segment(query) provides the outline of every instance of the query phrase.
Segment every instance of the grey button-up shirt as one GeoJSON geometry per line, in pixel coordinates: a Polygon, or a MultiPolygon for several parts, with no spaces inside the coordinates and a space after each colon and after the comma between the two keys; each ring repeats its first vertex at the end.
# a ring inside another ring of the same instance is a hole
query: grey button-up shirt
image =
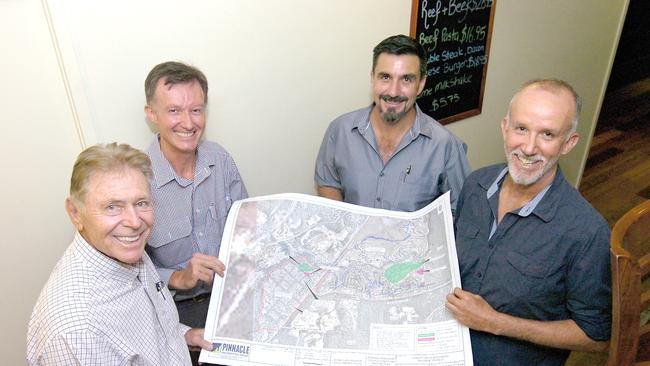
{"type": "MultiPolygon", "coordinates": [[[[199,252],[213,256],[218,256],[222,234],[229,209],[234,201],[247,198],[248,194],[234,161],[225,149],[215,142],[203,141],[198,145],[194,180],[188,180],[178,176],[161,151],[157,136],[146,152],[151,160],[154,176],[151,182],[151,191],[154,209],[154,226],[146,249],[163,280],[167,285],[172,272],[184,269],[194,253],[199,252]]],[[[190,291],[176,291],[175,299],[180,300],[211,291],[211,287],[200,284],[190,291]]]]}
{"type": "Polygon", "coordinates": [[[324,136],[316,162],[315,171],[315,181],[318,186],[332,187],[342,191],[345,202],[371,207],[403,211],[414,211],[425,206],[447,191],[451,190],[451,204],[454,209],[465,177],[471,172],[466,156],[466,146],[462,141],[433,119],[425,114],[416,106],[416,119],[411,129],[406,133],[395,152],[385,165],[382,159],[370,121],[372,106],[342,115],[331,123],[324,136]]]}

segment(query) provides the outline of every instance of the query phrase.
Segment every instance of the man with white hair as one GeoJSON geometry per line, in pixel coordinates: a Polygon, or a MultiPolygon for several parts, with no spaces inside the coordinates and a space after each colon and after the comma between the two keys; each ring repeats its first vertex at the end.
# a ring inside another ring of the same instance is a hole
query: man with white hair
{"type": "Polygon", "coordinates": [[[170,292],[160,279],[154,266],[144,250],[153,225],[153,214],[148,180],[151,176],[150,160],[147,155],[127,145],[112,144],[92,146],[80,154],[73,168],[69,197],[66,201],[66,209],[77,232],[72,242],[53,270],[35,305],[28,327],[27,361],[34,365],[191,365],[188,347],[201,347],[210,350],[213,346],[203,339],[203,329],[188,327],[179,323],[178,314],[170,292]]]}

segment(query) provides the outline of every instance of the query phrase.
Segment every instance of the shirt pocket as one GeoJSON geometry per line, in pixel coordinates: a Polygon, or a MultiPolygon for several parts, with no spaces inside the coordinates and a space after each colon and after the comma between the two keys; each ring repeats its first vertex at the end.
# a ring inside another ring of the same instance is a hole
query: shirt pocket
{"type": "Polygon", "coordinates": [[[204,229],[207,232],[212,233],[214,230],[219,231],[224,224],[227,217],[228,211],[224,205],[217,205],[213,203],[208,206],[206,210],[207,212],[205,216],[204,229]]]}
{"type": "Polygon", "coordinates": [[[505,271],[510,273],[508,280],[508,286],[511,286],[514,295],[523,299],[530,299],[543,288],[550,268],[549,264],[544,261],[539,261],[516,252],[511,251],[506,254],[506,261],[511,267],[510,271],[505,271]]]}
{"type": "Polygon", "coordinates": [[[218,256],[219,252],[220,244],[223,234],[223,230],[228,212],[223,202],[218,203],[211,203],[206,207],[204,216],[196,221],[204,220],[194,228],[198,236],[197,240],[201,251],[206,254],[214,256],[218,256]]]}
{"type": "Polygon", "coordinates": [[[397,183],[397,193],[394,202],[394,207],[399,210],[404,211],[414,211],[422,208],[433,201],[437,196],[437,189],[424,181],[425,180],[410,182],[404,179],[408,176],[403,172],[400,179],[397,183]]]}
{"type": "Polygon", "coordinates": [[[468,239],[472,239],[476,238],[479,232],[479,230],[478,226],[473,223],[469,221],[463,221],[461,225],[457,228],[457,235],[468,239]]]}
{"type": "Polygon", "coordinates": [[[481,257],[481,251],[476,248],[473,249],[472,247],[481,245],[481,242],[477,241],[479,230],[478,226],[469,221],[463,221],[457,228],[455,242],[461,273],[465,270],[472,268],[477,264],[481,257]]]}
{"type": "Polygon", "coordinates": [[[155,228],[148,242],[150,249],[150,254],[154,260],[165,268],[172,268],[188,261],[191,257],[194,251],[191,237],[192,227],[190,220],[187,216],[170,224],[162,225],[155,224],[155,228]]]}
{"type": "Polygon", "coordinates": [[[224,205],[217,205],[214,203],[212,203],[208,206],[209,216],[208,218],[214,220],[224,220],[228,213],[229,209],[232,204],[232,201],[228,195],[224,199],[224,205]]]}

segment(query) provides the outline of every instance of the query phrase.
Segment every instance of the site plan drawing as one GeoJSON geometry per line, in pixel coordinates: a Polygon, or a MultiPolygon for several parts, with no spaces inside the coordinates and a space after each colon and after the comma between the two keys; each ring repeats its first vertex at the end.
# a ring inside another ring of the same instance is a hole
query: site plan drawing
{"type": "Polygon", "coordinates": [[[228,365],[277,365],[368,366],[401,365],[473,365],[468,328],[460,325],[445,308],[446,297],[460,282],[448,192],[418,212],[407,213],[368,208],[303,194],[283,194],[251,198],[234,203],[228,215],[219,256],[226,266],[225,278],[215,277],[204,337],[214,344],[214,351],[202,351],[200,361],[228,365]]]}

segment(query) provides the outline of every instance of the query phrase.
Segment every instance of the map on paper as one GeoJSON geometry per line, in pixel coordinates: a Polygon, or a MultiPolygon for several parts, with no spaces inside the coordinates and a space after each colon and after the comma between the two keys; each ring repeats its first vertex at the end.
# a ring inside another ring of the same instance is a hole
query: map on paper
{"type": "Polygon", "coordinates": [[[445,308],[446,296],[460,282],[448,193],[421,210],[409,213],[367,208],[302,194],[284,194],[252,198],[236,202],[229,212],[219,255],[227,269],[224,279],[215,278],[204,337],[216,346],[212,352],[202,351],[200,361],[229,365],[321,365],[325,366],[424,365],[472,365],[472,360],[468,329],[460,325],[445,308]]]}

